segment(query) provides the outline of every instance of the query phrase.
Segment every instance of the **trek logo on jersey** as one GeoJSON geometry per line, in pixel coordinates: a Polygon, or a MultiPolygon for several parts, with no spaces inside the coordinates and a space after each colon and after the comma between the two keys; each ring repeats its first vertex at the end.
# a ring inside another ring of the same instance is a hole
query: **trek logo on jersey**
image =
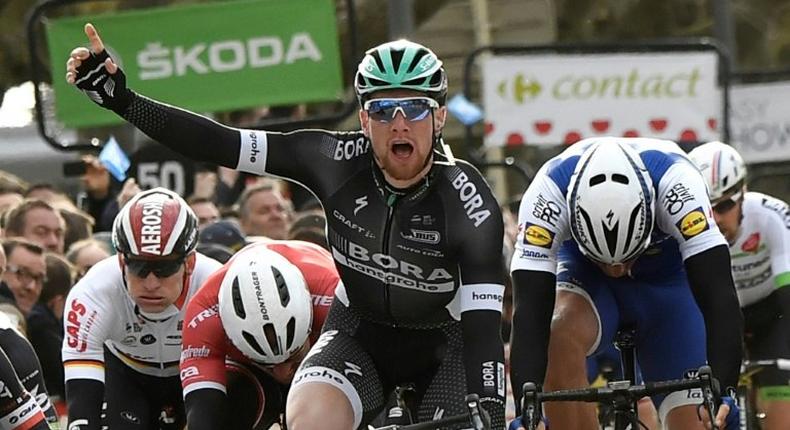
{"type": "Polygon", "coordinates": [[[219,304],[215,304],[210,307],[202,311],[195,316],[190,321],[187,325],[188,327],[193,329],[197,327],[197,325],[205,320],[218,314],[219,304]]]}
{"type": "Polygon", "coordinates": [[[337,142],[333,155],[333,159],[337,161],[353,159],[368,152],[370,148],[370,141],[363,136],[354,140],[340,141],[337,142]]]}
{"type": "Polygon", "coordinates": [[[755,232],[746,239],[741,246],[742,251],[749,253],[754,253],[758,251],[760,246],[760,232],[755,232]]]}
{"type": "Polygon", "coordinates": [[[561,213],[561,206],[554,201],[546,199],[542,194],[539,194],[535,203],[534,203],[532,215],[536,218],[549,224],[554,227],[556,227],[556,223],[561,213]]]}
{"type": "Polygon", "coordinates": [[[451,182],[453,187],[459,192],[459,198],[463,203],[463,207],[466,212],[467,217],[474,222],[474,227],[479,227],[491,214],[490,210],[486,209],[479,209],[483,207],[483,200],[474,184],[470,182],[468,176],[460,170],[458,174],[451,182]]]}
{"type": "Polygon", "coordinates": [[[707,218],[701,207],[698,207],[688,213],[676,224],[684,239],[688,240],[709,229],[707,218]]]}
{"type": "Polygon", "coordinates": [[[686,186],[681,183],[677,183],[667,192],[663,198],[663,203],[665,207],[670,215],[675,215],[682,211],[684,204],[694,199],[694,197],[690,192],[686,186]]]}
{"type": "Polygon", "coordinates": [[[159,200],[157,201],[151,201],[144,203],[142,212],[141,243],[141,251],[147,253],[161,255],[161,229],[164,201],[159,200]]]}
{"type": "Polygon", "coordinates": [[[523,242],[526,245],[531,245],[546,248],[551,248],[553,243],[554,234],[544,227],[529,223],[526,223],[524,227],[523,242]]]}

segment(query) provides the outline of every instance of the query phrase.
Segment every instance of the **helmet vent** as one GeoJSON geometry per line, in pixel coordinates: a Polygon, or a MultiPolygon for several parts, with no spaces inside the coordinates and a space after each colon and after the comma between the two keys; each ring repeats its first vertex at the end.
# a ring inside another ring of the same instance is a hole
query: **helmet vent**
{"type": "Polygon", "coordinates": [[[371,55],[376,63],[377,66],[379,70],[380,71],[384,70],[384,66],[379,52],[378,51],[374,51],[371,55]]]}
{"type": "MultiPolygon", "coordinates": [[[[585,223],[587,227],[587,231],[593,232],[593,228],[591,220],[589,215],[583,208],[579,208],[580,213],[581,213],[585,223]]],[[[600,246],[597,242],[595,235],[590,235],[590,239],[598,254],[600,254],[601,250],[600,246]]]]}
{"type": "Polygon", "coordinates": [[[598,174],[590,178],[589,182],[589,186],[592,187],[599,184],[603,183],[606,179],[605,175],[603,174],[598,174]]]}
{"type": "Polygon", "coordinates": [[[281,355],[283,351],[282,351],[275,328],[274,328],[273,324],[269,323],[263,326],[263,330],[266,340],[269,345],[270,349],[274,355],[281,355]]]}
{"type": "Polygon", "coordinates": [[[378,79],[372,78],[368,78],[370,85],[376,87],[384,87],[390,85],[389,83],[378,79]]]}
{"type": "Polygon", "coordinates": [[[256,340],[254,336],[246,331],[242,331],[242,335],[251,348],[255,350],[259,354],[263,356],[267,355],[265,351],[261,347],[256,340]]]}
{"type": "Polygon", "coordinates": [[[236,314],[239,318],[244,319],[246,318],[246,314],[243,301],[241,295],[238,277],[235,277],[233,281],[231,292],[233,307],[236,314]]]}
{"type": "Polygon", "coordinates": [[[629,180],[625,175],[619,174],[613,174],[612,177],[612,181],[623,184],[627,185],[629,184],[629,180]]]}
{"type": "Polygon", "coordinates": [[[407,86],[417,86],[422,85],[425,79],[426,78],[416,78],[403,82],[402,85],[407,86]]]}
{"type": "Polygon", "coordinates": [[[412,73],[417,65],[427,53],[426,51],[421,49],[416,53],[412,59],[412,60],[407,69],[407,73],[412,73]]]}
{"type": "Polygon", "coordinates": [[[282,307],[286,307],[290,301],[290,297],[287,284],[281,272],[276,268],[272,266],[272,270],[276,286],[282,307]]]}
{"type": "Polygon", "coordinates": [[[632,211],[629,219],[627,235],[626,234],[625,250],[629,249],[631,239],[633,235],[634,230],[636,223],[636,219],[641,209],[640,205],[636,205],[632,211]]]}
{"type": "Polygon", "coordinates": [[[292,346],[294,339],[295,331],[295,327],[296,321],[294,317],[291,317],[288,322],[286,328],[287,333],[286,346],[287,344],[286,349],[290,349],[293,345],[292,346]]]}
{"type": "Polygon", "coordinates": [[[392,64],[394,73],[399,73],[399,70],[403,56],[405,50],[392,50],[391,53],[392,64]]]}

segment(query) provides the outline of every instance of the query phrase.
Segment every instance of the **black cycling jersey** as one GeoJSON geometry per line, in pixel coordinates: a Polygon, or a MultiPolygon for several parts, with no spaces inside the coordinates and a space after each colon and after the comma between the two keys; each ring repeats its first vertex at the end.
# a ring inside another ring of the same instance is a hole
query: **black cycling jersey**
{"type": "Polygon", "coordinates": [[[6,324],[8,319],[2,315],[0,325],[0,428],[15,429],[19,428],[36,430],[50,428],[49,422],[57,427],[57,416],[48,396],[44,382],[39,361],[30,343],[20,334],[6,324]]]}
{"type": "MultiPolygon", "coordinates": [[[[327,215],[329,244],[344,284],[350,307],[365,320],[395,327],[412,328],[433,328],[460,321],[463,327],[464,361],[468,390],[499,404],[504,401],[503,351],[499,328],[504,278],[502,257],[503,223],[497,202],[479,172],[467,163],[439,160],[421,182],[409,189],[402,190],[389,187],[373,159],[370,141],[360,132],[334,132],[318,130],[302,130],[286,134],[229,128],[200,116],[133,94],[124,112],[125,118],[155,140],[200,161],[212,162],[256,174],[272,174],[303,183],[320,199],[327,215]]],[[[495,422],[505,422],[495,412],[495,422]]]]}

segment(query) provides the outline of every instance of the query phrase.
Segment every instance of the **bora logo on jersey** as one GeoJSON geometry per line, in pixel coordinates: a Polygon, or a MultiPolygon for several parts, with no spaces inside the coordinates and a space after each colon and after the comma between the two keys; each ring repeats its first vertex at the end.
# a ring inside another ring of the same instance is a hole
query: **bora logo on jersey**
{"type": "Polygon", "coordinates": [[[543,227],[529,223],[525,224],[524,237],[524,244],[528,244],[545,248],[551,248],[553,241],[553,233],[543,227]]]}
{"type": "Polygon", "coordinates": [[[676,225],[681,233],[683,238],[687,240],[707,230],[709,226],[707,219],[701,207],[699,207],[684,215],[682,218],[676,225]]]}

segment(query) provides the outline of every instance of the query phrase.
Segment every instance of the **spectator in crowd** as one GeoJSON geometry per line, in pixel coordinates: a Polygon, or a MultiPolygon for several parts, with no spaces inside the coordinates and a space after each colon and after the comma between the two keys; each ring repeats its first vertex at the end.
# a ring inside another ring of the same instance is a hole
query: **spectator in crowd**
{"type": "Polygon", "coordinates": [[[81,278],[91,267],[100,261],[112,255],[111,249],[106,241],[101,240],[94,238],[88,238],[74,243],[69,247],[65,257],[74,267],[76,277],[75,282],[81,278]]]}
{"type": "Polygon", "coordinates": [[[43,247],[22,238],[4,239],[2,246],[7,260],[6,269],[2,277],[2,284],[0,284],[0,295],[7,301],[15,304],[26,318],[29,314],[33,307],[38,301],[42,291],[43,285],[46,280],[46,265],[43,247]]]}
{"type": "Polygon", "coordinates": [[[264,236],[271,239],[280,240],[286,239],[292,215],[291,203],[281,194],[274,181],[264,181],[245,189],[239,200],[239,217],[242,230],[247,236],[264,236]]]}
{"type": "Polygon", "coordinates": [[[198,218],[198,228],[202,229],[210,224],[220,220],[220,212],[216,205],[210,198],[197,196],[193,196],[186,200],[187,202],[195,214],[198,218]]]}
{"type": "Polygon", "coordinates": [[[33,308],[27,318],[28,330],[28,337],[39,358],[44,376],[44,380],[50,394],[65,399],[64,372],[61,357],[61,348],[64,336],[63,325],[63,318],[65,302],[67,295],[74,283],[74,267],[64,257],[51,253],[46,253],[45,257],[46,267],[46,278],[38,302],[33,308]]]}
{"type": "Polygon", "coordinates": [[[114,179],[96,156],[90,155],[86,155],[82,159],[86,166],[85,172],[80,178],[84,190],[85,196],[82,209],[92,216],[96,222],[95,231],[111,231],[112,223],[119,209],[118,203],[116,198],[122,188],[121,183],[114,179]]]}
{"type": "Polygon", "coordinates": [[[65,221],[58,211],[51,205],[43,200],[35,199],[27,199],[8,211],[4,216],[5,237],[23,237],[39,245],[52,252],[63,254],[64,250],[65,221]]]}
{"type": "Polygon", "coordinates": [[[293,240],[300,240],[314,243],[328,250],[329,247],[326,235],[326,220],[323,214],[319,214],[308,212],[299,215],[290,226],[288,234],[288,239],[293,240]]]}
{"type": "Polygon", "coordinates": [[[61,198],[63,195],[52,183],[36,183],[29,186],[22,196],[26,199],[39,199],[51,204],[53,202],[61,198]]]}
{"type": "Polygon", "coordinates": [[[229,249],[234,253],[243,247],[248,243],[244,234],[236,223],[230,220],[221,220],[209,225],[200,231],[199,236],[199,242],[202,244],[216,244],[221,245],[229,249]]]}
{"type": "Polygon", "coordinates": [[[85,212],[72,205],[72,208],[56,207],[63,218],[66,225],[64,237],[64,249],[67,250],[75,242],[90,238],[93,232],[95,223],[93,218],[85,212]]]}
{"type": "Polygon", "coordinates": [[[0,188],[0,216],[4,213],[10,208],[22,202],[24,198],[20,192],[15,190],[7,189],[0,188]]]}

